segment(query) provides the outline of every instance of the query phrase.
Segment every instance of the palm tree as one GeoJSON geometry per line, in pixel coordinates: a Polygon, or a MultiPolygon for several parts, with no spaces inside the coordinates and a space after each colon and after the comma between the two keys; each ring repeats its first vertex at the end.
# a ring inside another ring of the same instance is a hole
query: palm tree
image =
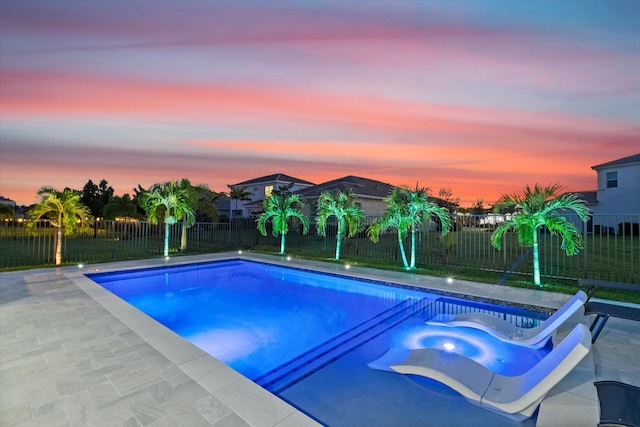
{"type": "Polygon", "coordinates": [[[289,190],[290,186],[278,190],[274,190],[270,196],[264,200],[263,205],[264,212],[260,216],[257,221],[257,229],[265,236],[267,235],[266,224],[271,218],[273,227],[272,232],[274,236],[281,235],[280,255],[285,253],[285,237],[289,229],[288,222],[290,218],[298,220],[302,223],[304,235],[308,232],[308,218],[302,214],[301,210],[304,203],[303,199],[297,194],[292,194],[289,190]]]}
{"type": "Polygon", "coordinates": [[[209,187],[205,184],[192,185],[187,178],[183,178],[180,183],[180,188],[187,193],[188,201],[188,205],[192,208],[194,213],[191,217],[187,216],[183,217],[182,222],[181,238],[180,251],[186,251],[187,245],[187,229],[195,224],[196,220],[196,212],[204,212],[212,216],[217,216],[217,211],[214,205],[215,200],[221,195],[209,189],[209,187]]]}
{"type": "Polygon", "coordinates": [[[139,197],[139,202],[141,206],[146,212],[147,218],[151,224],[158,224],[160,216],[165,225],[164,248],[163,253],[165,257],[169,255],[169,241],[170,225],[175,224],[184,218],[187,223],[193,223],[195,216],[194,212],[190,205],[190,201],[188,193],[177,181],[170,181],[163,184],[155,184],[148,190],[142,193],[139,197]]]}
{"type": "Polygon", "coordinates": [[[427,188],[420,188],[416,182],[416,186],[413,191],[405,186],[402,198],[406,204],[410,220],[411,238],[411,258],[410,269],[415,269],[416,247],[416,231],[423,222],[428,222],[431,217],[435,217],[440,223],[442,236],[447,234],[451,227],[451,219],[447,208],[438,206],[437,204],[429,200],[427,188]]]}
{"type": "Polygon", "coordinates": [[[398,240],[404,266],[407,270],[415,268],[416,250],[416,231],[422,223],[428,221],[432,215],[440,220],[443,236],[447,233],[451,225],[451,221],[447,209],[439,206],[429,200],[427,188],[420,188],[416,183],[416,188],[411,190],[408,186],[396,187],[385,200],[388,204],[385,214],[376,220],[369,228],[368,233],[370,238],[376,243],[381,232],[390,228],[397,228],[398,240]],[[403,240],[410,229],[411,235],[411,259],[408,263],[404,249],[403,240]]]}
{"type": "Polygon", "coordinates": [[[397,231],[397,237],[404,267],[409,270],[409,264],[408,264],[404,247],[403,240],[410,225],[409,217],[404,213],[399,205],[392,203],[390,197],[385,199],[388,205],[383,216],[376,219],[369,227],[367,231],[369,238],[374,242],[378,242],[380,234],[390,228],[395,228],[397,231]]]}
{"type": "MultiPolygon", "coordinates": [[[[238,201],[247,201],[251,200],[253,193],[249,191],[244,187],[234,187],[230,185],[227,185],[230,190],[228,196],[233,200],[235,200],[235,209],[232,211],[230,206],[229,211],[229,225],[228,234],[230,244],[231,242],[231,237],[233,221],[233,215],[236,210],[237,212],[238,201]]],[[[238,231],[238,244],[240,243],[240,239],[239,230],[238,231]]]]}
{"type": "MultiPolygon", "coordinates": [[[[238,201],[246,201],[251,200],[250,197],[254,194],[243,187],[234,187],[230,185],[227,185],[230,190],[229,195],[231,199],[235,200],[235,207],[234,211],[238,210],[237,209],[238,201]]],[[[233,217],[233,210],[230,213],[230,222],[233,217]]]]}
{"type": "Polygon", "coordinates": [[[364,221],[364,213],[360,207],[356,203],[357,198],[351,189],[346,192],[341,192],[333,193],[325,192],[321,193],[318,199],[317,214],[316,223],[317,231],[320,236],[325,236],[327,221],[331,216],[335,216],[337,223],[336,248],[335,259],[340,260],[341,239],[346,232],[349,238],[355,235],[361,228],[364,221]]]}
{"type": "Polygon", "coordinates": [[[538,229],[543,226],[547,228],[552,235],[559,234],[562,238],[562,247],[569,256],[579,253],[583,247],[582,236],[574,224],[561,215],[561,211],[572,211],[579,216],[582,221],[587,221],[590,213],[583,200],[579,199],[576,194],[567,193],[557,197],[558,192],[564,188],[556,184],[541,188],[536,184],[532,190],[527,184],[523,194],[503,195],[495,204],[494,211],[498,213],[501,209],[512,207],[515,211],[511,218],[496,229],[491,238],[492,243],[496,248],[501,249],[503,235],[512,227],[518,234],[518,241],[521,246],[533,248],[534,285],[541,286],[539,260],[538,229]]]}
{"type": "Polygon", "coordinates": [[[38,221],[45,217],[55,229],[54,243],[55,265],[60,265],[62,262],[62,236],[74,233],[78,228],[83,231],[89,228],[88,224],[92,217],[88,207],[83,204],[80,200],[80,194],[73,190],[66,188],[61,192],[50,187],[43,187],[38,191],[41,201],[37,204],[28,212],[29,220],[28,226],[31,230],[35,230],[38,221]]]}

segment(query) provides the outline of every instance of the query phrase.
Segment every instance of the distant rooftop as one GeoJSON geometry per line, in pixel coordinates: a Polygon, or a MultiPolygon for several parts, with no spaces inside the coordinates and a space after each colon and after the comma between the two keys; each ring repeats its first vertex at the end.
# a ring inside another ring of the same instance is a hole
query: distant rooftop
{"type": "Polygon", "coordinates": [[[578,198],[585,201],[587,205],[594,205],[598,203],[597,196],[597,190],[590,190],[586,191],[577,191],[569,192],[569,194],[575,194],[578,198]]]}
{"type": "Polygon", "coordinates": [[[16,204],[16,202],[11,199],[0,196],[0,204],[15,206],[16,204]]]}
{"type": "Polygon", "coordinates": [[[317,198],[323,192],[344,192],[350,189],[360,198],[379,199],[383,199],[389,195],[394,187],[390,184],[375,180],[350,175],[323,183],[311,187],[296,191],[296,193],[305,198],[317,198]]]}
{"type": "Polygon", "coordinates": [[[278,173],[245,181],[235,184],[231,185],[231,187],[244,186],[267,183],[279,183],[288,184],[292,182],[299,185],[306,185],[310,186],[315,185],[314,183],[294,177],[282,173],[278,173]]]}
{"type": "Polygon", "coordinates": [[[636,163],[640,163],[640,153],[638,153],[633,155],[601,164],[591,167],[595,170],[608,167],[618,166],[631,164],[636,163]]]}

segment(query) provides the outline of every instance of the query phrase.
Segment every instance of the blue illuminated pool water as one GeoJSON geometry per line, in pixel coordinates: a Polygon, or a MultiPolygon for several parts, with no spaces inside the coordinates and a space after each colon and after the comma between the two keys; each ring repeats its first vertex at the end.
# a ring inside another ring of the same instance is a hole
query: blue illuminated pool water
{"type": "MultiPolygon", "coordinates": [[[[393,384],[410,382],[393,395],[398,397],[410,389],[413,393],[436,393],[436,400],[456,398],[456,394],[437,384],[396,374],[371,370],[365,366],[392,346],[419,347],[438,347],[453,344],[456,351],[475,359],[497,372],[514,375],[525,371],[547,353],[549,349],[537,351],[506,344],[478,330],[427,326],[424,321],[465,311],[495,311],[514,322],[535,325],[542,316],[537,313],[444,297],[408,287],[391,286],[381,282],[368,281],[244,260],[232,260],[124,272],[88,274],[90,278],[212,355],[272,392],[282,397],[328,425],[353,425],[357,411],[371,412],[361,403],[355,404],[339,393],[346,387],[351,397],[363,391],[351,390],[349,386],[364,381],[361,386],[370,391],[376,387],[387,389],[393,384]]],[[[522,425],[463,403],[473,415],[478,409],[480,418],[490,417],[492,425],[522,425]]],[[[403,407],[409,398],[383,411],[387,417],[407,416],[403,407]]],[[[399,423],[403,425],[428,425],[417,413],[399,423]]],[[[373,425],[366,414],[361,414],[358,423],[373,425]]],[[[373,401],[368,401],[372,408],[381,408],[373,401]]]]}

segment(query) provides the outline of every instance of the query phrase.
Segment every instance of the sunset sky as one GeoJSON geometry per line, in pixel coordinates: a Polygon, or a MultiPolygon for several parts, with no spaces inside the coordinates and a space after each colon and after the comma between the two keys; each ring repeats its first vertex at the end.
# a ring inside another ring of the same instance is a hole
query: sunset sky
{"type": "Polygon", "coordinates": [[[435,196],[440,188],[449,188],[465,207],[481,197],[488,206],[504,193],[519,192],[525,185],[558,183],[573,191],[596,189],[596,175],[591,166],[640,152],[640,0],[434,1],[148,1],[0,0],[0,194],[23,205],[37,201],[36,191],[44,185],[81,189],[87,181],[106,179],[120,196],[133,188],[185,177],[221,192],[227,185],[278,172],[317,183],[352,174],[391,183],[428,186],[435,196]]]}

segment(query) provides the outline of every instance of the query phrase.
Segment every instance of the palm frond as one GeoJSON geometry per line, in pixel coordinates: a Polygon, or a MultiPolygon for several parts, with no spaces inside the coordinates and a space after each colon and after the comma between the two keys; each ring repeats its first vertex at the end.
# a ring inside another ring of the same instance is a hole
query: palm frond
{"type": "Polygon", "coordinates": [[[257,221],[257,228],[263,235],[267,235],[266,225],[270,220],[272,224],[272,233],[275,237],[280,234],[287,234],[289,230],[288,219],[294,219],[298,220],[302,223],[304,235],[308,232],[308,218],[301,213],[304,202],[300,196],[296,194],[273,193],[262,202],[264,211],[257,221]]]}
{"type": "Polygon", "coordinates": [[[553,234],[559,234],[562,238],[562,247],[568,255],[573,255],[579,252],[583,247],[582,237],[575,225],[566,219],[562,214],[572,212],[578,215],[583,222],[588,220],[590,213],[584,201],[579,199],[577,195],[569,193],[558,196],[563,187],[557,184],[541,187],[536,184],[533,189],[527,185],[522,195],[503,195],[495,205],[495,210],[499,211],[507,207],[514,207],[515,211],[511,218],[495,230],[491,237],[492,245],[500,250],[502,237],[507,230],[513,228],[518,234],[518,241],[521,246],[534,246],[534,281],[536,285],[540,285],[537,245],[537,234],[540,227],[545,226],[553,234]]]}
{"type": "Polygon", "coordinates": [[[583,243],[582,236],[580,232],[573,223],[569,222],[565,217],[557,216],[556,217],[550,218],[546,221],[545,225],[552,235],[559,234],[562,240],[561,246],[565,251],[566,254],[570,256],[579,253],[583,248],[583,243]]]}
{"type": "Polygon", "coordinates": [[[327,220],[332,216],[336,218],[338,231],[341,235],[346,234],[352,236],[359,231],[364,220],[364,214],[359,206],[356,205],[357,197],[351,189],[345,192],[338,192],[334,193],[326,192],[321,193],[318,199],[316,215],[316,227],[319,235],[324,236],[326,233],[327,220]]]}

